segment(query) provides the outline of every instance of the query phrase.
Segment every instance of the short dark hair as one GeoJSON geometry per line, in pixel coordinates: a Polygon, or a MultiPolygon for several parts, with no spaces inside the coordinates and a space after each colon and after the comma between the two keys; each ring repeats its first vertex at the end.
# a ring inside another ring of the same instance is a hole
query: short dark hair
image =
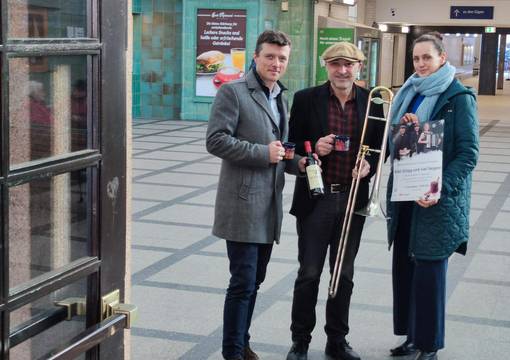
{"type": "Polygon", "coordinates": [[[260,52],[264,43],[273,44],[283,47],[283,46],[287,46],[291,47],[291,41],[289,37],[286,33],[280,31],[274,30],[266,30],[260,34],[257,40],[255,52],[258,55],[260,52]]]}
{"type": "Polygon", "coordinates": [[[445,54],[445,49],[444,45],[442,41],[442,37],[440,33],[436,31],[432,32],[430,32],[422,35],[415,39],[413,43],[412,49],[415,49],[414,48],[417,43],[426,42],[432,42],[433,45],[441,56],[444,52],[445,54]]]}

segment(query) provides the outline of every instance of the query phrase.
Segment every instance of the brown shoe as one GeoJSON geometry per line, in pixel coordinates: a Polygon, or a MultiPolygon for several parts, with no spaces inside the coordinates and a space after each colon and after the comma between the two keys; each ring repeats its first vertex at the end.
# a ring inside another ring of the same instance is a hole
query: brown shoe
{"type": "Polygon", "coordinates": [[[259,358],[257,354],[251,349],[249,345],[245,347],[244,352],[244,360],[259,360],[259,358]]]}

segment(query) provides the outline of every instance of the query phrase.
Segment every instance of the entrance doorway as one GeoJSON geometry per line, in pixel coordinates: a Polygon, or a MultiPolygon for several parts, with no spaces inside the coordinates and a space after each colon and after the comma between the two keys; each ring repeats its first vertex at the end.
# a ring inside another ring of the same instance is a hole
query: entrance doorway
{"type": "Polygon", "coordinates": [[[134,307],[124,306],[126,262],[126,80],[126,14],[127,4],[125,0],[100,0],[68,1],[2,0],[1,74],[0,181],[0,360],[59,359],[124,359],[123,329],[129,326],[134,307]]]}

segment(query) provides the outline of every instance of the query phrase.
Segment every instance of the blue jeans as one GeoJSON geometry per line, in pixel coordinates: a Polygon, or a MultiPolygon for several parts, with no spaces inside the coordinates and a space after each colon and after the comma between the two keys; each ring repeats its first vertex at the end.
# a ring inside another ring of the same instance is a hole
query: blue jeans
{"type": "Polygon", "coordinates": [[[257,294],[260,284],[264,281],[267,267],[272,251],[272,244],[243,243],[230,241],[226,241],[228,258],[230,263],[229,268],[231,276],[225,299],[224,309],[222,354],[225,359],[229,359],[244,358],[244,349],[249,343],[249,330],[257,294]]]}

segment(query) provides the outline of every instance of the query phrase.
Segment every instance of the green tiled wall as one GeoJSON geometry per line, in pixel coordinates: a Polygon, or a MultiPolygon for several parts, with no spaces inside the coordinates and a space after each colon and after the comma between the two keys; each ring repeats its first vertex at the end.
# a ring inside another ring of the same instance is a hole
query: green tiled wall
{"type": "Polygon", "coordinates": [[[133,14],[141,13],[142,6],[141,4],[142,0],[133,0],[132,3],[132,10],[133,14]]]}
{"type": "Polygon", "coordinates": [[[134,48],[133,71],[133,114],[134,118],[153,119],[178,119],[180,114],[181,94],[182,85],[181,80],[182,30],[182,0],[138,0],[133,3],[134,20],[133,25],[134,37],[133,44],[134,48]]]}
{"type": "MultiPolygon", "coordinates": [[[[308,0],[293,0],[289,2],[289,12],[276,11],[273,13],[278,15],[277,25],[279,30],[283,31],[290,36],[292,43],[292,47],[289,65],[286,73],[282,81],[288,88],[287,96],[291,102],[293,94],[297,91],[306,87],[311,86],[313,80],[311,75],[312,69],[312,61],[313,53],[312,49],[313,43],[313,2],[308,0]]],[[[278,7],[281,2],[277,2],[278,7]]]]}
{"type": "MultiPolygon", "coordinates": [[[[185,2],[184,15],[184,42],[183,59],[193,58],[195,51],[196,23],[196,8],[246,8],[248,13],[247,22],[247,58],[250,54],[250,49],[254,49],[258,34],[267,28],[271,28],[281,30],[289,34],[293,43],[290,64],[283,81],[289,89],[288,96],[291,101],[294,92],[310,85],[312,56],[311,45],[312,47],[313,2],[308,0],[293,0],[289,2],[290,7],[288,12],[281,12],[280,7],[280,1],[261,0],[255,1],[239,1],[225,0],[221,1],[203,0],[190,0],[185,2]]],[[[193,63],[183,61],[183,86],[181,118],[189,120],[207,120],[213,98],[205,99],[196,98],[194,94],[193,63]]]]}
{"type": "Polygon", "coordinates": [[[289,89],[288,96],[291,101],[294,92],[311,85],[313,2],[309,0],[289,0],[289,12],[281,12],[280,1],[264,0],[185,0],[183,6],[183,0],[133,0],[134,28],[133,95],[133,114],[135,118],[153,118],[195,120],[207,121],[213,98],[195,98],[194,69],[195,63],[185,59],[194,59],[196,50],[196,12],[198,8],[247,9],[247,36],[246,40],[247,58],[251,57],[250,49],[254,49],[258,34],[266,28],[280,29],[290,35],[293,43],[290,63],[286,75],[282,80],[289,89]]]}

